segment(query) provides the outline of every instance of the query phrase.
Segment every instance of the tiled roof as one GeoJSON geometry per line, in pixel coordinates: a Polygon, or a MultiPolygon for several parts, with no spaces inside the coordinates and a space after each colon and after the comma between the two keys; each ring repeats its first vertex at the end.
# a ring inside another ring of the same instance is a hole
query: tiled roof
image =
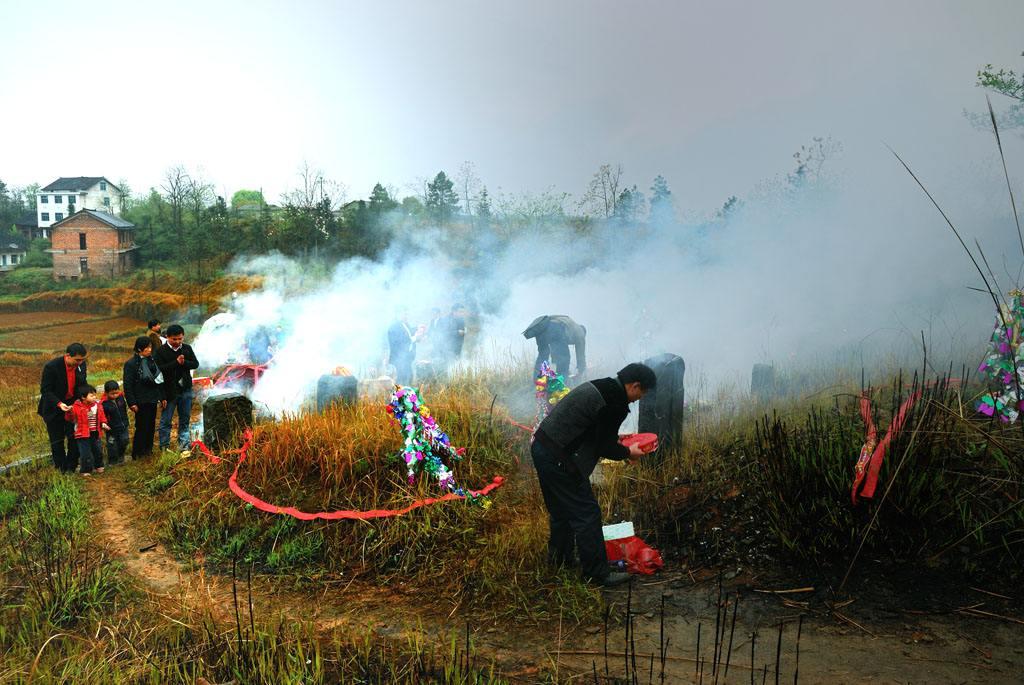
{"type": "Polygon", "coordinates": [[[101,181],[106,181],[111,186],[117,189],[117,186],[104,177],[60,177],[55,181],[40,190],[44,192],[79,191],[88,190],[101,181]]]}
{"type": "Polygon", "coordinates": [[[84,213],[88,214],[114,228],[134,228],[134,224],[114,215],[102,211],[87,209],[79,211],[52,225],[50,229],[54,229],[68,222],[72,219],[84,213]]]}

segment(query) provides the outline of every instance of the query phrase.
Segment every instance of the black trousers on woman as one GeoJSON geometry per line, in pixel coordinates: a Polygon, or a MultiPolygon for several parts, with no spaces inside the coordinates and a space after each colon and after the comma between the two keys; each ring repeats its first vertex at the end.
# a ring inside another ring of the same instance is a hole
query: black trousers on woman
{"type": "Polygon", "coordinates": [[[138,410],[135,414],[135,430],[132,442],[132,459],[152,455],[157,415],[157,403],[144,403],[138,405],[138,410]]]}

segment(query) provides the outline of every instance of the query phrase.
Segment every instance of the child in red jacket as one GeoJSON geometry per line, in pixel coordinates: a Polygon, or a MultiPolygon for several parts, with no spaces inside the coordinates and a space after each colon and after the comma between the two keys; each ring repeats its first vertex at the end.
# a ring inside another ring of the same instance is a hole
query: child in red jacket
{"type": "Polygon", "coordinates": [[[103,454],[101,442],[102,430],[109,430],[105,413],[97,395],[96,388],[90,385],[81,385],[76,390],[76,394],[79,398],[65,415],[66,420],[74,423],[74,436],[79,451],[80,463],[80,471],[83,476],[90,476],[94,468],[98,474],[103,472],[103,454]]]}

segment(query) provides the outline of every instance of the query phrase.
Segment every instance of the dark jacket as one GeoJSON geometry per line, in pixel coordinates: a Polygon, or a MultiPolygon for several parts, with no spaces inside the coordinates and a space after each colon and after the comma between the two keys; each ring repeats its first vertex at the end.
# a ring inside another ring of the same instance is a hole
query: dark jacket
{"type": "MultiPolygon", "coordinates": [[[[583,373],[586,369],[586,328],[567,315],[544,315],[535,319],[522,334],[528,339],[536,339],[540,356],[547,358],[557,346],[565,347],[568,356],[567,346],[572,345],[575,351],[577,371],[583,373]]],[[[568,368],[558,371],[568,376],[568,368]]]]}
{"type": "Polygon", "coordinates": [[[111,399],[104,395],[102,403],[102,407],[106,416],[108,424],[112,432],[115,432],[128,429],[128,405],[123,395],[115,399],[111,399]]]}
{"type": "Polygon", "coordinates": [[[165,399],[164,391],[160,384],[154,383],[154,379],[159,373],[159,369],[151,357],[145,358],[136,354],[125,363],[123,370],[123,383],[124,397],[128,406],[155,404],[165,399]],[[143,373],[142,365],[144,362],[147,366],[148,373],[143,373]]]}
{"type": "Polygon", "coordinates": [[[628,400],[624,387],[616,378],[602,378],[578,386],[555,405],[551,412],[541,423],[536,434],[536,440],[562,460],[567,460],[572,468],[585,478],[589,477],[600,458],[623,460],[629,457],[629,449],[618,442],[618,429],[629,413],[628,400]]]}
{"type": "MultiPolygon", "coordinates": [[[[43,368],[40,386],[40,399],[38,404],[37,413],[48,421],[56,418],[64,414],[57,405],[62,402],[69,405],[73,404],[73,396],[70,401],[67,397],[68,393],[67,373],[63,355],[46,363],[43,368]]],[[[77,368],[75,374],[75,386],[87,384],[87,363],[83,362],[77,368]]],[[[71,388],[72,394],[75,388],[71,388]]]]}
{"type": "Polygon", "coordinates": [[[191,347],[183,343],[179,351],[175,351],[166,343],[153,353],[153,357],[164,377],[164,387],[165,399],[172,401],[184,392],[191,390],[193,382],[191,372],[199,367],[199,363],[191,347]],[[184,364],[178,364],[177,359],[178,355],[183,355],[185,359],[184,364]]]}
{"type": "Polygon", "coordinates": [[[389,328],[387,333],[389,349],[389,360],[392,365],[398,366],[404,363],[411,363],[416,354],[416,344],[413,340],[413,329],[402,321],[396,321],[389,328]]]}

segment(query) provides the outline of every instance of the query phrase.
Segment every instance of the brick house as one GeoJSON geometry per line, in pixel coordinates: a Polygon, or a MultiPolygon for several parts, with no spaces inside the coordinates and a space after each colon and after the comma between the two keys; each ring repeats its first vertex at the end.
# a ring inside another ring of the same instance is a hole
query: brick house
{"type": "Polygon", "coordinates": [[[91,275],[109,277],[122,275],[134,269],[136,262],[137,247],[134,243],[134,224],[102,211],[83,209],[51,226],[52,249],[48,250],[53,256],[54,265],[53,274],[56,280],[70,279],[75,280],[91,275]]]}

